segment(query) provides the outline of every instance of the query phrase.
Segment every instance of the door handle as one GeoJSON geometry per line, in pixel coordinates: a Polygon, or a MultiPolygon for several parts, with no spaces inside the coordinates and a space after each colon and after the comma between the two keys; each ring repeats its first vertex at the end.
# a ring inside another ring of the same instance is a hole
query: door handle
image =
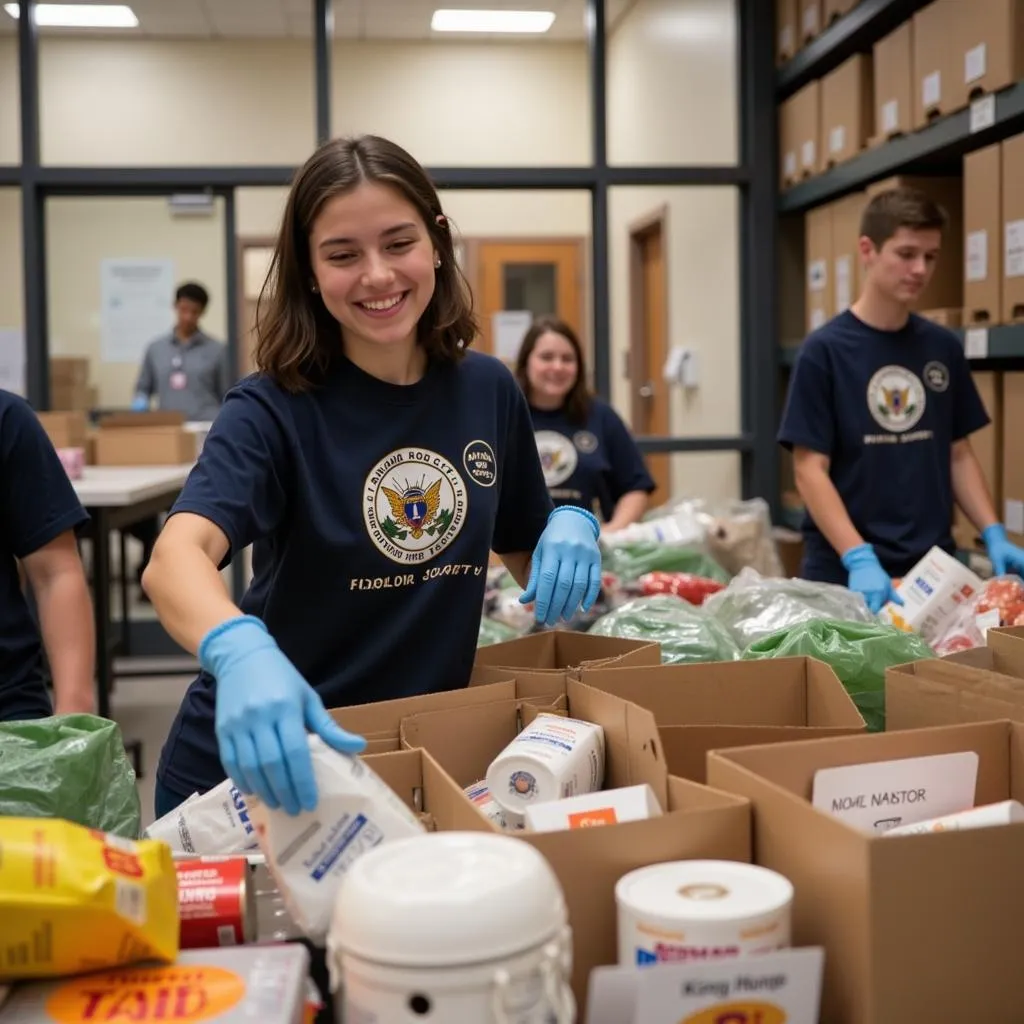
{"type": "Polygon", "coordinates": [[[638,390],[639,396],[645,399],[649,399],[654,397],[654,387],[652,383],[648,382],[640,386],[638,390]]]}

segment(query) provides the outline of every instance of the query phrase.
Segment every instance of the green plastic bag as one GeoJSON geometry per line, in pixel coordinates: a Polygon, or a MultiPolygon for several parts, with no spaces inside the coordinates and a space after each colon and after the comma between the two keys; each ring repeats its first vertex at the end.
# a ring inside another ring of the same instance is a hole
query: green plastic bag
{"type": "Polygon", "coordinates": [[[124,747],[118,724],[95,715],[79,714],[0,724],[0,816],[58,818],[131,839],[139,838],[141,828],[141,805],[135,783],[135,774],[124,747]]]}
{"type": "Polygon", "coordinates": [[[488,646],[492,644],[503,642],[518,638],[522,633],[504,623],[483,616],[481,620],[478,635],[478,647],[488,646]]]}
{"type": "Polygon", "coordinates": [[[615,575],[622,582],[631,582],[652,571],[685,572],[728,584],[730,575],[703,549],[693,546],[674,546],[652,541],[637,541],[606,549],[603,560],[605,570],[615,575]]]}
{"type": "Polygon", "coordinates": [[[860,712],[871,732],[883,731],[885,727],[885,669],[890,666],[935,657],[934,651],[917,635],[885,625],[818,619],[801,623],[752,643],[743,653],[744,660],[808,655],[829,664],[841,681],[860,712]]]}
{"type": "Polygon", "coordinates": [[[635,599],[604,615],[591,626],[589,633],[602,636],[644,640],[661,644],[662,664],[676,664],[738,660],[741,653],[726,629],[700,609],[673,595],[656,595],[635,599]]]}

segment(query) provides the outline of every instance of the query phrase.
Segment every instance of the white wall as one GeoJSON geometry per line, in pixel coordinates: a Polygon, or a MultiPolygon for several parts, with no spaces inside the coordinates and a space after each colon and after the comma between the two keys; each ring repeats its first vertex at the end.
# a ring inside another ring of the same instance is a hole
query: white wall
{"type": "MultiPolygon", "coordinates": [[[[669,345],[681,345],[697,351],[701,377],[698,389],[673,394],[671,432],[682,436],[731,435],[740,433],[738,193],[733,188],[683,187],[616,187],[611,190],[609,208],[612,333],[613,402],[629,421],[629,385],[621,372],[629,343],[629,232],[631,223],[664,205],[668,208],[667,270],[669,277],[669,345]]],[[[730,163],[736,160],[735,19],[733,4],[724,0],[638,0],[616,29],[608,48],[609,161],[617,163],[730,163]]],[[[740,494],[739,457],[732,453],[672,456],[672,484],[674,494],[729,498],[740,494]]]]}
{"type": "Polygon", "coordinates": [[[15,188],[0,188],[0,327],[20,328],[23,324],[23,294],[21,207],[20,190],[15,188]]]}
{"type": "Polygon", "coordinates": [[[16,37],[0,37],[0,164],[17,164],[20,160],[20,133],[18,61],[16,37]]]}

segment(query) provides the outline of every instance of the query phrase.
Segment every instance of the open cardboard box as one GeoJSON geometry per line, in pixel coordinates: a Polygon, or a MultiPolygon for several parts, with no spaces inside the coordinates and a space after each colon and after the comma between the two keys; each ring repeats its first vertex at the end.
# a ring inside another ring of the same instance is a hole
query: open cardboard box
{"type": "Polygon", "coordinates": [[[808,656],[751,662],[726,662],[634,668],[585,668],[579,676],[584,684],[630,701],[652,712],[658,725],[664,757],[669,773],[703,783],[706,777],[706,754],[710,750],[865,732],[864,720],[831,667],[808,656]]]}
{"type": "Polygon", "coordinates": [[[525,704],[535,703],[552,711],[565,708],[565,694],[564,681],[548,680],[548,691],[524,695],[515,680],[507,679],[491,684],[457,689],[330,710],[331,716],[344,728],[366,738],[368,755],[400,750],[400,727],[403,719],[416,714],[498,702],[518,701],[525,704]]]}
{"type": "Polygon", "coordinates": [[[196,436],[184,428],[185,417],[183,413],[171,411],[108,414],[101,419],[95,435],[95,457],[97,465],[110,466],[153,465],[178,465],[194,462],[197,454],[196,436]]]}
{"type": "Polygon", "coordinates": [[[1020,922],[1024,919],[1024,887],[1019,883],[1024,856],[1024,824],[904,837],[868,835],[810,804],[814,774],[824,768],[976,750],[980,759],[974,805],[1024,798],[1024,725],[1000,721],[717,751],[708,754],[709,784],[750,799],[753,808],[755,862],[783,874],[795,885],[792,946],[823,946],[827,952],[821,1020],[834,1024],[902,1024],[928,1022],[1024,1021],[1024,998],[1019,947],[1020,922]]]}
{"type": "MultiPolygon", "coordinates": [[[[557,832],[534,833],[526,830],[510,833],[536,847],[549,860],[564,890],[574,934],[573,988],[580,1006],[579,1020],[585,1019],[585,998],[591,969],[617,961],[617,919],[613,888],[618,879],[636,868],[666,861],[700,858],[748,861],[750,856],[749,808],[746,801],[670,775],[661,756],[654,717],[643,708],[569,679],[566,684],[569,715],[602,725],[605,735],[605,790],[645,783],[650,785],[665,814],[648,820],[557,832]]],[[[519,727],[515,706],[505,701],[413,716],[402,723],[402,745],[423,750],[463,789],[484,778],[491,762],[516,735],[519,727]]],[[[466,806],[483,821],[487,821],[464,794],[460,794],[466,806]]],[[[530,715],[539,709],[523,709],[530,715]]]]}
{"type": "Polygon", "coordinates": [[[488,684],[512,677],[516,679],[523,695],[548,694],[553,683],[559,690],[567,677],[578,678],[579,669],[590,664],[657,665],[661,662],[660,645],[643,641],[595,636],[567,630],[554,630],[531,635],[477,649],[470,685],[488,684]]]}

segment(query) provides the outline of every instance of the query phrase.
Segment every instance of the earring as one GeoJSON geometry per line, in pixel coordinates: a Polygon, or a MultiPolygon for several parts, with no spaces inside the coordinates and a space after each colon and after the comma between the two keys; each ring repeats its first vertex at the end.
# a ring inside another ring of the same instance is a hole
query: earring
{"type": "Polygon", "coordinates": [[[436,256],[434,262],[434,268],[436,269],[440,268],[442,262],[440,256],[436,256]]]}
{"type": "Polygon", "coordinates": [[[311,292],[314,294],[318,294],[319,290],[317,285],[315,283],[311,285],[311,292]]]}

